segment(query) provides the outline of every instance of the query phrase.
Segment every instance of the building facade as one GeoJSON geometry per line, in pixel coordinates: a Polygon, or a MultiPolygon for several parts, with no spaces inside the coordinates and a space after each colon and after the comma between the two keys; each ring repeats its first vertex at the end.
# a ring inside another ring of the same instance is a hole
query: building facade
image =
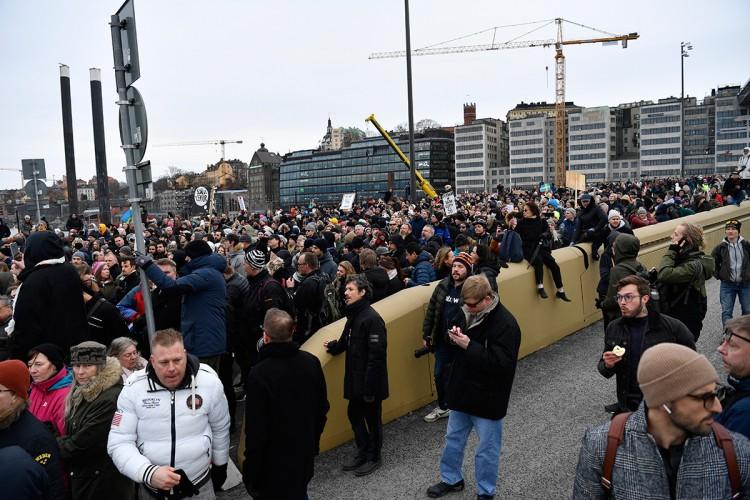
{"type": "MultiPolygon", "coordinates": [[[[379,137],[372,137],[352,143],[349,147],[336,151],[305,150],[292,152],[284,156],[280,168],[280,203],[283,208],[298,205],[306,205],[313,201],[326,205],[338,205],[344,194],[355,192],[359,200],[366,198],[382,198],[388,190],[403,197],[408,193],[409,170],[392,150],[385,140],[379,137]]],[[[454,184],[454,142],[452,134],[439,130],[428,130],[415,136],[415,161],[417,170],[439,191],[445,184],[454,184]]],[[[392,137],[404,153],[409,156],[408,134],[392,137]]],[[[421,189],[417,196],[424,197],[421,189]]]]}
{"type": "Polygon", "coordinates": [[[617,114],[615,110],[606,106],[600,107],[584,108],[577,112],[568,114],[568,170],[586,174],[587,181],[600,182],[610,178],[610,162],[614,159],[616,152],[616,130],[617,114]]]}
{"type": "Polygon", "coordinates": [[[509,182],[508,126],[503,120],[490,118],[476,119],[476,104],[464,104],[464,124],[455,127],[455,191],[460,193],[471,192],[493,192],[499,184],[505,184],[509,182]]]}
{"type": "Polygon", "coordinates": [[[247,181],[248,191],[247,209],[252,212],[259,211],[264,212],[268,210],[274,210],[280,207],[279,180],[280,179],[279,168],[282,162],[282,157],[276,153],[269,152],[264,143],[261,143],[259,149],[255,151],[248,167],[247,181]]]}
{"type": "Polygon", "coordinates": [[[750,145],[750,100],[747,82],[744,87],[736,86],[729,86],[719,87],[716,92],[715,109],[715,145],[716,153],[715,157],[717,173],[726,174],[737,169],[738,161],[742,153],[743,148],[750,145]]]}

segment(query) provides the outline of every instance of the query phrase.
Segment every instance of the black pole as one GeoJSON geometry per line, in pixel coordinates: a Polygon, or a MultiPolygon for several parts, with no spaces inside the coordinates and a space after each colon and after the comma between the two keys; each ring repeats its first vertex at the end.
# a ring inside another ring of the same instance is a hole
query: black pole
{"type": "Polygon", "coordinates": [[[409,1],[405,0],[405,20],[406,42],[407,85],[408,111],[409,135],[410,184],[410,194],[411,202],[415,204],[417,202],[415,165],[414,154],[414,130],[413,107],[412,82],[411,59],[410,29],[409,14],[409,1]]]}
{"type": "Polygon", "coordinates": [[[68,202],[69,202],[69,213],[78,213],[77,184],[73,137],[69,67],[60,63],[60,78],[62,109],[63,128],[66,170],[68,202]]]}
{"type": "Polygon", "coordinates": [[[104,127],[102,98],[101,75],[101,70],[97,68],[90,68],[90,83],[94,141],[95,160],[97,183],[97,196],[100,221],[108,225],[111,223],[111,211],[109,199],[105,140],[104,127]]]}

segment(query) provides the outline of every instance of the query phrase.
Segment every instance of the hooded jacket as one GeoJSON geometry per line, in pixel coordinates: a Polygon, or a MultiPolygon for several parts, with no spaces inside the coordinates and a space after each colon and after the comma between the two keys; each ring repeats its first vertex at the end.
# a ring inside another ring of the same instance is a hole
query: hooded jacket
{"type": "Polygon", "coordinates": [[[646,271],[646,268],[637,259],[640,248],[640,242],[637,237],[631,234],[622,234],[617,236],[612,246],[614,253],[614,265],[609,274],[609,282],[605,298],[601,305],[603,313],[608,316],[610,321],[620,317],[620,310],[619,305],[616,300],[616,286],[620,279],[646,271]]]}
{"type": "Polygon", "coordinates": [[[727,386],[732,389],[731,394],[722,400],[722,413],[716,417],[716,421],[722,424],[730,430],[741,434],[750,439],[750,376],[743,379],[737,379],[731,376],[727,376],[727,386]]]}
{"type": "Polygon", "coordinates": [[[58,438],[61,455],[68,468],[72,497],[78,500],[95,500],[103,498],[110,500],[128,500],[132,498],[135,490],[134,483],[120,474],[107,453],[106,444],[113,416],[117,408],[117,400],[122,388],[121,367],[116,358],[109,357],[106,364],[96,376],[85,386],[74,385],[66,400],[65,414],[66,436],[58,438]]]}
{"type": "Polygon", "coordinates": [[[574,244],[583,241],[585,235],[589,230],[593,230],[594,233],[597,233],[604,229],[608,222],[607,220],[607,216],[597,204],[592,199],[587,207],[581,211],[577,218],[578,224],[573,240],[574,244]]]}
{"type": "Polygon", "coordinates": [[[146,274],[158,287],[169,293],[181,294],[183,298],[181,313],[181,330],[186,350],[191,354],[200,357],[211,357],[223,354],[226,350],[225,312],[226,298],[226,285],[223,273],[226,266],[226,259],[216,253],[194,258],[184,266],[184,276],[174,280],[165,275],[158,266],[151,265],[146,268],[146,274]]]}
{"type": "Polygon", "coordinates": [[[158,466],[169,465],[185,471],[192,483],[197,484],[208,477],[210,464],[223,465],[228,462],[229,450],[229,428],[230,420],[223,386],[215,372],[208,365],[200,364],[195,356],[188,355],[185,378],[173,392],[162,385],[150,364],[146,368],[131,375],[120,393],[109,436],[107,451],[119,471],[135,482],[148,484],[158,466]]]}
{"type": "Polygon", "coordinates": [[[410,287],[429,283],[435,281],[436,277],[434,268],[432,264],[432,256],[427,251],[423,250],[417,257],[414,266],[411,277],[407,286],[410,287]]]}
{"type": "Polygon", "coordinates": [[[37,383],[32,381],[28,409],[40,422],[44,423],[48,422],[53,424],[57,436],[65,436],[65,400],[70,390],[73,381],[72,374],[63,366],[55,375],[44,381],[37,383]]]}
{"type": "Polygon", "coordinates": [[[22,283],[15,302],[13,320],[9,326],[11,358],[28,361],[28,353],[31,348],[42,343],[55,343],[65,352],[69,352],[70,347],[88,339],[88,330],[80,279],[74,267],[70,263],[65,263],[63,246],[59,238],[51,231],[34,232],[27,240],[24,256],[25,269],[20,273],[18,278],[22,283]]]}
{"type": "Polygon", "coordinates": [[[331,282],[335,279],[338,268],[331,255],[326,251],[324,251],[322,256],[319,259],[319,267],[320,271],[328,276],[328,281],[331,282]]]}

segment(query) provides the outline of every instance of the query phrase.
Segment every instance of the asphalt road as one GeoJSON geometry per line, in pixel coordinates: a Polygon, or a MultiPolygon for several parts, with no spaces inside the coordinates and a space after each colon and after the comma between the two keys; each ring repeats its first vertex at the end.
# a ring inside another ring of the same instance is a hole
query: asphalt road
{"type": "MultiPolygon", "coordinates": [[[[513,499],[547,499],[570,498],[581,437],[585,429],[609,420],[602,406],[616,401],[614,378],[606,381],[595,368],[602,349],[603,331],[599,322],[521,360],[518,366],[508,413],[505,419],[499,480],[496,498],[513,499]]],[[[322,454],[317,458],[315,475],[308,489],[310,499],[399,499],[426,498],[425,489],[439,480],[439,463],[447,419],[428,424],[421,419],[432,407],[427,407],[387,424],[384,430],[383,466],[371,476],[362,478],[340,471],[340,465],[355,452],[352,442],[322,454]]],[[[716,351],[722,332],[718,297],[719,283],[713,280],[708,284],[709,309],[698,345],[699,352],[706,354],[723,377],[720,359],[716,351]]],[[[448,495],[452,500],[476,498],[473,458],[477,438],[472,434],[466,454],[464,468],[466,488],[462,493],[448,495]]],[[[220,495],[220,499],[249,498],[241,485],[220,495]]],[[[233,440],[233,451],[236,452],[236,435],[233,440]]]]}

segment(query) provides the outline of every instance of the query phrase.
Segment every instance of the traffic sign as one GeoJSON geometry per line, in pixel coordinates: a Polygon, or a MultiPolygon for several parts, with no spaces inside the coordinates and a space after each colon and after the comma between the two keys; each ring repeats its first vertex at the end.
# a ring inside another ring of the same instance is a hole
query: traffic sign
{"type": "Polygon", "coordinates": [[[44,178],[46,178],[45,163],[44,159],[22,159],[22,171],[24,180],[44,178]]]}
{"type": "Polygon", "coordinates": [[[48,193],[48,188],[46,184],[42,181],[37,179],[37,181],[31,180],[24,185],[24,190],[27,195],[31,198],[38,196],[44,196],[48,193]]]}
{"type": "Polygon", "coordinates": [[[127,98],[130,104],[128,105],[126,114],[120,113],[120,130],[121,142],[124,146],[133,145],[132,149],[135,163],[140,163],[144,156],[147,144],[148,132],[146,110],[142,97],[136,87],[129,87],[127,90],[127,98]],[[127,119],[130,125],[131,137],[125,137],[122,120],[127,119]]]}
{"type": "Polygon", "coordinates": [[[119,18],[120,24],[120,34],[122,49],[122,58],[125,68],[125,77],[126,85],[129,86],[140,77],[140,72],[138,51],[134,7],[134,0],[127,0],[115,14],[119,18]]]}

